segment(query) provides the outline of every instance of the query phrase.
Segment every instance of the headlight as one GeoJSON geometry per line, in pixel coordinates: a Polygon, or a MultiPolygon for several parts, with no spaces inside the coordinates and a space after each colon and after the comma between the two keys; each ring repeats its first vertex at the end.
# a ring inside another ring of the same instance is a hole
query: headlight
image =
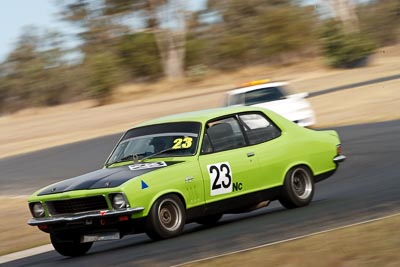
{"type": "Polygon", "coordinates": [[[127,208],[128,206],[128,205],[127,201],[125,197],[122,193],[119,193],[111,195],[111,199],[112,207],[117,210],[127,208]]]}
{"type": "Polygon", "coordinates": [[[30,204],[31,214],[32,212],[33,217],[38,218],[44,217],[45,216],[45,212],[44,208],[42,204],[38,202],[30,204]]]}

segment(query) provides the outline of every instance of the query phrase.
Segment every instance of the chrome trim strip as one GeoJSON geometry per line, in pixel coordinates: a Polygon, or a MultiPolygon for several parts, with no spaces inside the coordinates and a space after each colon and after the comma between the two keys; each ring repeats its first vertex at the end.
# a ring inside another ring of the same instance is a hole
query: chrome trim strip
{"type": "Polygon", "coordinates": [[[111,211],[107,210],[103,212],[99,212],[93,213],[94,212],[82,214],[76,215],[76,214],[46,218],[32,218],[28,221],[28,225],[35,226],[43,224],[50,224],[68,222],[80,220],[90,218],[100,218],[116,216],[127,215],[143,211],[145,207],[138,207],[134,208],[129,208],[122,210],[111,211]]]}
{"type": "Polygon", "coordinates": [[[337,155],[339,156],[334,157],[333,161],[336,163],[342,162],[346,160],[346,156],[342,155],[337,155]]]}
{"type": "Polygon", "coordinates": [[[185,182],[188,183],[192,182],[194,179],[194,177],[192,176],[187,177],[185,178],[185,182]]]}

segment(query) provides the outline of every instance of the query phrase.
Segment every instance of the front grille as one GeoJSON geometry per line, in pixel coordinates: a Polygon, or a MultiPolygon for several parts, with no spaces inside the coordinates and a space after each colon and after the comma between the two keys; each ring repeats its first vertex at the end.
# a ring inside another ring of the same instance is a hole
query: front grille
{"type": "Polygon", "coordinates": [[[65,200],[54,201],[50,201],[46,203],[49,209],[49,212],[53,215],[61,214],[76,213],[108,209],[108,205],[104,196],[95,196],[93,197],[89,197],[73,199],[65,200]]]}

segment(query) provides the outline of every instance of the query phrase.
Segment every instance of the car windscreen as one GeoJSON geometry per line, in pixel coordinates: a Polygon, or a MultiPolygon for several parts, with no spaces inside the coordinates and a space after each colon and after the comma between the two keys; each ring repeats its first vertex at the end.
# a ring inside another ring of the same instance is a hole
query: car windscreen
{"type": "Polygon", "coordinates": [[[190,156],[195,155],[197,149],[199,136],[201,128],[201,124],[197,122],[174,122],[147,126],[131,129],[124,135],[113,152],[108,161],[107,164],[111,164],[117,162],[121,162],[127,160],[131,160],[134,155],[138,155],[139,159],[151,156],[156,153],[161,153],[154,157],[190,156]]]}
{"type": "Polygon", "coordinates": [[[252,105],[260,103],[269,102],[280,100],[284,98],[284,95],[281,87],[266,87],[268,88],[263,88],[251,91],[246,92],[245,95],[244,99],[245,101],[245,105],[252,105]]]}
{"type": "Polygon", "coordinates": [[[254,90],[243,93],[241,97],[237,96],[236,98],[238,99],[242,99],[243,103],[244,101],[244,105],[253,105],[261,103],[270,102],[280,100],[285,98],[285,94],[283,88],[279,86],[276,87],[268,87],[254,90]]]}

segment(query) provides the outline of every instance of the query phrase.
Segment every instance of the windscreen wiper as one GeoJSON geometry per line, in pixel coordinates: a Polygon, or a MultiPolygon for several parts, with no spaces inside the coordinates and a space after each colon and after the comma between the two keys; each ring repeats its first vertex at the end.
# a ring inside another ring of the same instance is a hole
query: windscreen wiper
{"type": "Polygon", "coordinates": [[[177,148],[169,147],[169,148],[162,150],[158,152],[152,154],[141,159],[139,160],[142,162],[147,159],[157,156],[166,152],[180,150],[184,150],[189,148],[181,148],[183,147],[177,148]]]}

